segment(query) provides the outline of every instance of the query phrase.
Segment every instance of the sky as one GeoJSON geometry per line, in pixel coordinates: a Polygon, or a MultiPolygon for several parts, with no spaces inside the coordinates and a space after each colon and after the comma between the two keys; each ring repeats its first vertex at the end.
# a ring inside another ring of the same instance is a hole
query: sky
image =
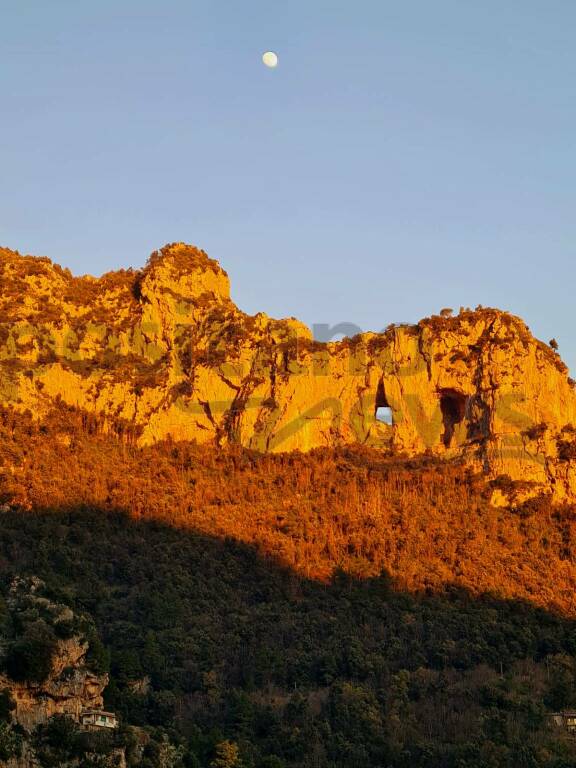
{"type": "Polygon", "coordinates": [[[496,306],[522,316],[540,339],[557,338],[563,358],[576,371],[576,329],[573,300],[576,271],[576,2],[569,0],[265,0],[0,0],[0,245],[48,257],[79,274],[142,266],[151,252],[166,243],[185,240],[204,249],[230,273],[233,299],[245,312],[297,317],[316,328],[346,323],[364,330],[380,330],[392,322],[412,322],[446,307],[496,306]],[[277,51],[281,64],[273,71],[260,60],[265,50],[277,51]]]}

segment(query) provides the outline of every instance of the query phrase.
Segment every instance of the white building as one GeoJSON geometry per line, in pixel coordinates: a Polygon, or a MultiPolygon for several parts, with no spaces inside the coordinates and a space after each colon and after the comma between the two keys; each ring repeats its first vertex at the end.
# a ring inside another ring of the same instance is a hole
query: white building
{"type": "Polygon", "coordinates": [[[80,715],[80,725],[89,729],[98,728],[114,729],[118,727],[118,721],[116,716],[114,713],[93,709],[91,710],[84,710],[80,715]]]}

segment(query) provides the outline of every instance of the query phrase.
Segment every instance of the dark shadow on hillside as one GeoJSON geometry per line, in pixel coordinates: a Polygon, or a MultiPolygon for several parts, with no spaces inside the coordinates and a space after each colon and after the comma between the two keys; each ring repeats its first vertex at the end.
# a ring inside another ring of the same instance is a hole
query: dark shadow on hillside
{"type": "Polygon", "coordinates": [[[385,755],[392,765],[448,765],[446,755],[486,737],[486,718],[503,711],[518,723],[517,705],[535,734],[547,733],[545,710],[538,696],[546,697],[548,707],[564,703],[550,679],[549,658],[569,658],[575,651],[575,623],[522,602],[473,597],[463,590],[449,590],[444,594],[415,595],[396,590],[388,574],[359,582],[339,572],[329,585],[310,580],[257,555],[253,548],[231,539],[220,540],[153,521],[139,522],[122,513],[70,507],[56,511],[10,512],[0,516],[0,576],[4,591],[15,574],[36,574],[45,580],[55,597],[94,617],[103,641],[112,650],[112,678],[107,701],[129,722],[173,727],[194,738],[207,731],[239,740],[245,739],[263,754],[281,755],[281,762],[269,765],[380,765],[385,755]],[[405,746],[429,739],[432,751],[422,763],[413,750],[403,761],[405,746]],[[329,760],[333,732],[346,733],[346,744],[337,742],[335,756],[329,760]],[[520,680],[521,698],[505,680],[520,680]],[[299,731],[300,746],[294,746],[294,728],[299,731]],[[438,721],[437,709],[444,711],[446,722],[438,721]],[[135,681],[148,682],[139,693],[135,681]],[[429,756],[438,749],[437,762],[429,756]]]}
{"type": "Polygon", "coordinates": [[[195,531],[176,529],[157,521],[137,521],[120,512],[72,508],[58,511],[13,512],[0,516],[0,574],[5,585],[14,574],[37,574],[65,599],[96,616],[105,641],[132,644],[141,632],[184,630],[189,639],[202,634],[203,642],[187,641],[184,648],[174,648],[176,660],[189,668],[188,685],[196,686],[195,675],[224,661],[232,684],[273,682],[290,687],[308,679],[320,684],[330,677],[322,668],[328,655],[343,674],[352,672],[345,650],[352,640],[373,648],[384,642],[391,667],[413,669],[421,666],[466,668],[483,662],[499,669],[519,658],[540,658],[549,653],[573,650],[575,623],[521,601],[505,601],[489,595],[474,598],[464,588],[449,588],[442,594],[415,595],[397,590],[387,572],[377,578],[357,580],[339,571],[328,585],[309,580],[268,559],[261,558],[252,547],[231,538],[220,540],[195,531]],[[321,652],[310,647],[316,640],[325,647],[321,652]],[[280,674],[276,665],[281,658],[283,670],[280,674]]]}

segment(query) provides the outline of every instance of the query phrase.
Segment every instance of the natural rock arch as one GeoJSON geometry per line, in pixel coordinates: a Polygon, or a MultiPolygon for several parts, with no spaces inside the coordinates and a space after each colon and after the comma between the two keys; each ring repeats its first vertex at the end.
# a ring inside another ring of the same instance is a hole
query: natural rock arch
{"type": "Polygon", "coordinates": [[[390,406],[386,396],[384,386],[382,380],[380,380],[376,394],[375,407],[375,417],[378,422],[385,424],[389,426],[393,426],[394,422],[392,407],[390,406]]]}

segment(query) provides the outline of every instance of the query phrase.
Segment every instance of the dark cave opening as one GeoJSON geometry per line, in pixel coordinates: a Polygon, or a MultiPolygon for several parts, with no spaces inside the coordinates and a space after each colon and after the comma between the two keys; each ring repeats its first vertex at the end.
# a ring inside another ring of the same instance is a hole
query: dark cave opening
{"type": "Polygon", "coordinates": [[[463,421],[466,411],[466,406],[468,398],[465,395],[454,390],[442,390],[440,393],[440,405],[444,428],[442,439],[445,446],[450,447],[453,438],[456,425],[463,421]]]}

